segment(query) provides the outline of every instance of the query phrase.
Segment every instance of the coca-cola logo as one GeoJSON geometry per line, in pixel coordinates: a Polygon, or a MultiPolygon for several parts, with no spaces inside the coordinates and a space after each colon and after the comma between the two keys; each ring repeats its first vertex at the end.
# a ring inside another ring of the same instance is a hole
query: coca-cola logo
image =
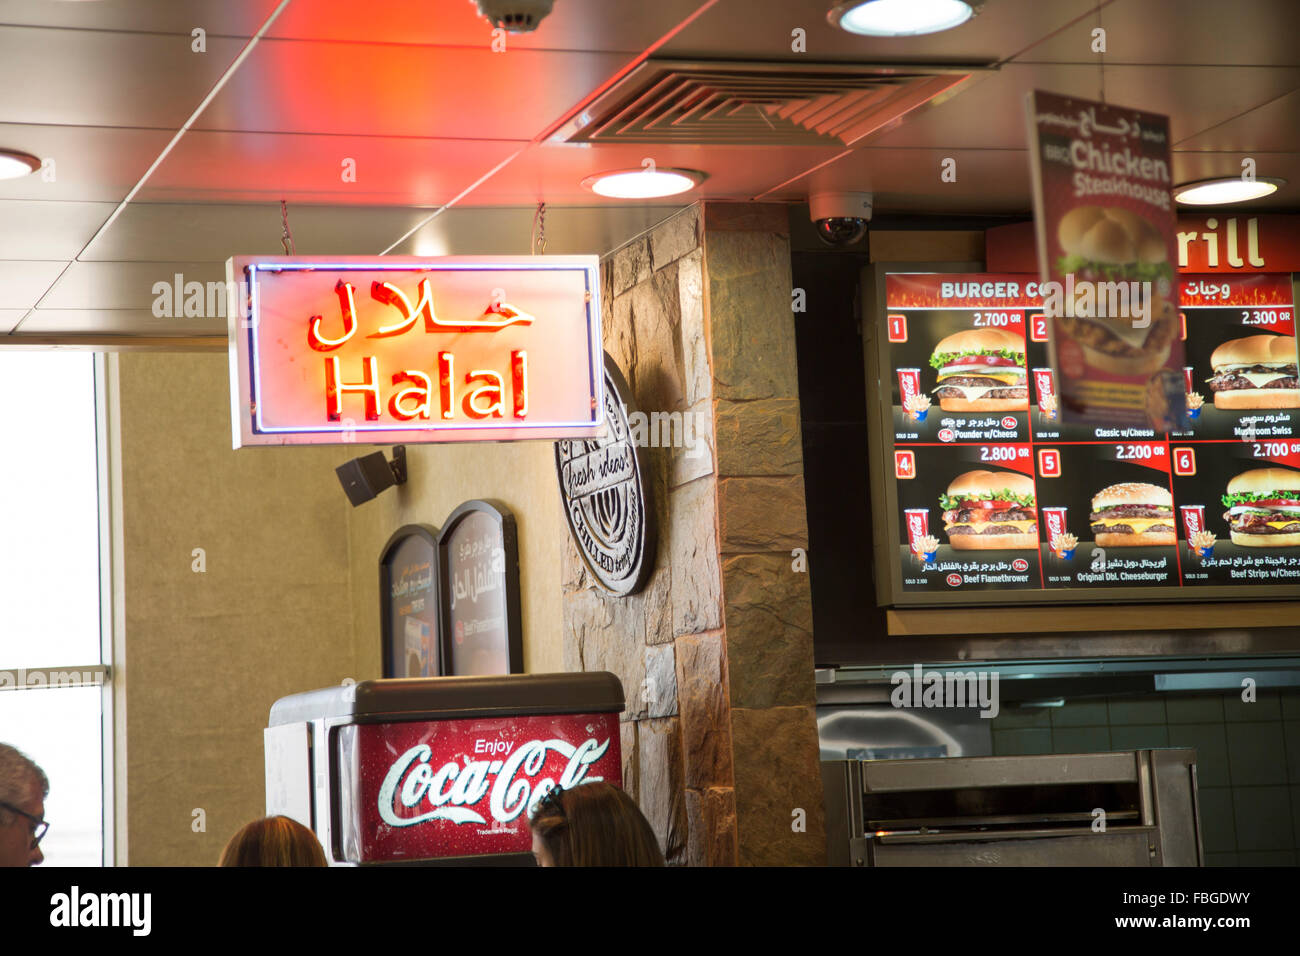
{"type": "Polygon", "coordinates": [[[1053,392],[1053,378],[1050,371],[1036,371],[1035,376],[1036,384],[1041,396],[1050,396],[1053,392]]]}
{"type": "Polygon", "coordinates": [[[918,536],[926,534],[926,523],[922,516],[913,514],[909,514],[907,518],[910,532],[914,535],[918,536]]]}
{"type": "Polygon", "coordinates": [[[1028,568],[1028,562],[1022,558],[1018,558],[1013,561],[1012,566],[1013,570],[1017,572],[1025,572],[1028,568]]]}
{"type": "Polygon", "coordinates": [[[508,755],[503,759],[467,761],[464,766],[452,760],[435,770],[429,762],[433,751],[425,743],[410,748],[391,765],[378,791],[378,812],[383,822],[392,827],[409,827],[429,821],[443,820],[458,824],[487,824],[487,820],[480,811],[485,809],[498,824],[511,822],[558,785],[567,789],[585,780],[589,768],[606,753],[611,740],[599,744],[593,736],[576,746],[560,739],[535,739],[516,747],[505,741],[497,743],[508,755]],[[555,753],[568,761],[558,780],[546,777],[531,783],[542,771],[549,753],[555,753]],[[403,816],[399,810],[423,807],[431,808],[412,816],[403,816]]]}
{"type": "Polygon", "coordinates": [[[945,578],[946,582],[949,586],[956,587],[960,586],[963,580],[961,575],[956,573],[951,573],[945,578]]]}

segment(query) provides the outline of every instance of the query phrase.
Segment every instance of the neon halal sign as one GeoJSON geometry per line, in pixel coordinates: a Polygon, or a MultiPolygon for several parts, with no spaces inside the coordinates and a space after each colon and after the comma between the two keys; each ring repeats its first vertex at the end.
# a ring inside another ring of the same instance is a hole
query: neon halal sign
{"type": "Polygon", "coordinates": [[[236,444],[343,443],[356,440],[421,442],[595,437],[604,432],[599,396],[601,347],[596,257],[410,259],[406,258],[308,259],[273,257],[232,259],[228,264],[228,280],[245,279],[249,297],[229,319],[236,444]]]}

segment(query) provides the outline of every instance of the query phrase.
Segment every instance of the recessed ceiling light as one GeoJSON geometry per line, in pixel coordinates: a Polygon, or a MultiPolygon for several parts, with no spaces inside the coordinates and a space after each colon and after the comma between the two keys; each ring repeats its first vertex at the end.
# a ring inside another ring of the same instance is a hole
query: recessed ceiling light
{"type": "Polygon", "coordinates": [[[964,23],[976,13],[983,0],[843,0],[833,7],[827,16],[831,24],[849,32],[861,35],[887,37],[924,35],[951,29],[964,23]]]}
{"type": "Polygon", "coordinates": [[[1192,182],[1174,188],[1174,198],[1180,204],[1217,206],[1244,202],[1263,197],[1273,193],[1287,181],[1279,178],[1257,178],[1253,180],[1245,180],[1239,177],[1226,177],[1192,182]]]}
{"type": "Polygon", "coordinates": [[[0,179],[14,179],[23,177],[39,169],[41,165],[40,159],[32,155],[23,152],[0,149],[0,179]]]}
{"type": "Polygon", "coordinates": [[[611,171],[590,176],[581,181],[583,186],[604,197],[624,199],[641,199],[658,198],[675,195],[688,191],[704,181],[706,174],[696,171],[677,168],[653,167],[649,168],[611,171]]]}

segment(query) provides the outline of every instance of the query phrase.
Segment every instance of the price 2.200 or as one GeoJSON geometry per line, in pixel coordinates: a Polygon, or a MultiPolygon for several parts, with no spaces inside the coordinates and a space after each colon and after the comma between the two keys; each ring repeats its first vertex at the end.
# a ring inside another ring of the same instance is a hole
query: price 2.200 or
{"type": "Polygon", "coordinates": [[[1116,444],[1116,460],[1149,460],[1155,457],[1163,457],[1164,453],[1163,447],[1146,444],[1116,444]]]}

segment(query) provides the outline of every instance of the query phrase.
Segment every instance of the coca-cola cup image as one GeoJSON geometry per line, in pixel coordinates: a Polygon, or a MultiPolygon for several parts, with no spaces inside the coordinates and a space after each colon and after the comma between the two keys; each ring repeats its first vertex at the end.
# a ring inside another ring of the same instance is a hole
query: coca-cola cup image
{"type": "Polygon", "coordinates": [[[1193,376],[1194,368],[1191,366],[1184,366],[1183,369],[1186,391],[1189,393],[1195,391],[1193,376]]]}
{"type": "Polygon", "coordinates": [[[1058,416],[1057,397],[1054,385],[1054,374],[1052,368],[1037,368],[1032,370],[1037,396],[1037,402],[1041,415],[1050,420],[1055,420],[1058,416]]]}
{"type": "Polygon", "coordinates": [[[1205,518],[1205,505],[1180,505],[1179,509],[1183,524],[1184,536],[1188,543],[1189,549],[1193,551],[1197,550],[1194,540],[1195,536],[1206,531],[1205,518]]]}
{"type": "Polygon", "coordinates": [[[928,534],[928,521],[929,509],[923,508],[904,509],[905,526],[907,530],[909,547],[914,555],[924,560],[927,564],[933,562],[937,556],[938,543],[936,539],[928,534]]]}
{"type": "Polygon", "coordinates": [[[922,408],[921,377],[921,370],[917,368],[901,368],[897,370],[899,386],[900,405],[915,421],[924,421],[928,409],[929,401],[923,402],[926,407],[922,408]]]}
{"type": "Polygon", "coordinates": [[[1057,556],[1066,559],[1072,558],[1074,553],[1074,547],[1064,548],[1064,544],[1077,544],[1077,540],[1072,542],[1072,536],[1067,537],[1067,507],[1049,507],[1043,506],[1042,511],[1047,541],[1057,556]]]}

